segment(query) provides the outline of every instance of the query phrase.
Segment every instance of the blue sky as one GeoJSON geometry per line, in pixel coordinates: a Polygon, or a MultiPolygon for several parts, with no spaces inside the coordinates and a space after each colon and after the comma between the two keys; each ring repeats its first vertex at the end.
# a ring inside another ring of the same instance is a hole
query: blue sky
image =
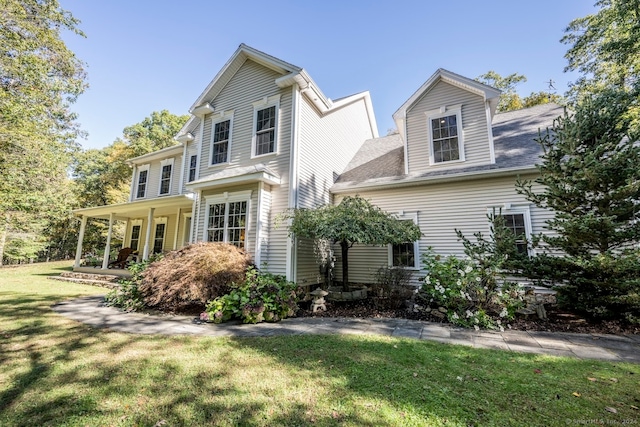
{"type": "Polygon", "coordinates": [[[140,122],[154,111],[165,109],[183,115],[242,42],[306,69],[327,97],[335,99],[365,90],[370,91],[381,135],[394,126],[391,116],[439,67],[473,78],[493,69],[503,76],[516,72],[525,75],[529,81],[518,86],[520,95],[547,89],[546,81],[555,80],[556,93],[563,94],[577,75],[563,72],[567,47],[559,42],[570,20],[595,12],[594,0],[507,0],[337,1],[273,0],[228,2],[200,0],[165,1],[115,0],[61,0],[61,6],[83,22],[79,26],[87,35],[87,39],[68,34],[63,35],[67,45],[87,66],[89,88],[73,106],[82,128],[89,133],[87,140],[80,141],[84,148],[103,148],[120,136],[124,127],[140,122]]]}

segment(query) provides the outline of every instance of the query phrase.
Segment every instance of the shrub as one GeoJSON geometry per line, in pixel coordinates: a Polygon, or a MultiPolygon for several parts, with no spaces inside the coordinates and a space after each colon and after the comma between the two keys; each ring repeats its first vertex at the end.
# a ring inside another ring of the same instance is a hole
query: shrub
{"type": "Polygon", "coordinates": [[[415,290],[410,288],[410,281],[413,274],[412,270],[401,268],[394,268],[385,266],[378,269],[375,274],[375,282],[371,287],[374,302],[378,307],[383,308],[397,309],[403,305],[405,301],[410,300],[415,290]]]}
{"type": "Polygon", "coordinates": [[[467,327],[498,329],[503,330],[506,323],[514,317],[516,311],[522,304],[524,293],[520,286],[500,279],[502,275],[497,268],[480,267],[477,263],[470,259],[460,259],[454,256],[442,257],[436,254],[430,249],[423,255],[423,263],[429,274],[425,277],[423,286],[416,296],[417,302],[437,309],[444,307],[448,320],[454,324],[467,327]]]}
{"type": "Polygon", "coordinates": [[[243,323],[275,322],[294,315],[297,310],[298,294],[299,289],[295,283],[287,281],[284,276],[276,275],[266,272],[261,272],[252,266],[246,273],[244,282],[238,285],[234,284],[230,293],[219,297],[207,303],[206,311],[201,315],[201,319],[211,321],[215,323],[221,323],[234,317],[242,319],[243,323]]]}
{"type": "Polygon", "coordinates": [[[157,256],[148,260],[129,264],[128,270],[132,273],[132,278],[122,279],[119,280],[119,287],[110,291],[105,297],[105,301],[107,305],[117,307],[127,311],[135,311],[142,310],[145,306],[143,298],[139,290],[139,286],[142,280],[142,274],[151,263],[159,258],[157,256]]]}
{"type": "Polygon", "coordinates": [[[162,259],[151,264],[142,274],[142,280],[138,287],[146,306],[164,311],[175,311],[202,310],[207,302],[229,292],[231,288],[231,283],[241,281],[250,263],[249,258],[242,250],[233,245],[222,243],[196,243],[178,250],[166,253],[162,259]]]}

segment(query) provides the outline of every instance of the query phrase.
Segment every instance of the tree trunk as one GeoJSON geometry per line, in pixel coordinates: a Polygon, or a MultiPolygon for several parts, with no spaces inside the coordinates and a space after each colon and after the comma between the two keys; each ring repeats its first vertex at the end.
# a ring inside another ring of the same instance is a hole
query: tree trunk
{"type": "Polygon", "coordinates": [[[6,242],[7,228],[6,226],[0,226],[0,267],[1,265],[2,267],[3,263],[4,250],[6,242]]]}
{"type": "Polygon", "coordinates": [[[340,242],[342,259],[342,265],[343,291],[348,292],[349,290],[348,264],[348,254],[349,244],[345,241],[340,242]]]}

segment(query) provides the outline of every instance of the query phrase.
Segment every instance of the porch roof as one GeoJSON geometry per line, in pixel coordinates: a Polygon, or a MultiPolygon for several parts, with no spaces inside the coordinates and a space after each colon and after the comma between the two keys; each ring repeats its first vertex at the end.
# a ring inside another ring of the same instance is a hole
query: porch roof
{"type": "Polygon", "coordinates": [[[279,175],[261,163],[259,164],[243,167],[239,167],[224,169],[220,171],[212,173],[186,184],[187,189],[193,190],[238,184],[243,184],[255,182],[264,182],[270,185],[281,185],[281,180],[279,175]]]}
{"type": "Polygon", "coordinates": [[[191,208],[193,201],[193,195],[190,193],[179,195],[155,198],[102,206],[78,209],[71,211],[77,216],[85,216],[93,218],[98,218],[109,219],[111,213],[115,214],[115,219],[122,220],[137,218],[143,218],[147,216],[150,208],[155,208],[154,215],[156,217],[175,213],[178,208],[191,208]]]}

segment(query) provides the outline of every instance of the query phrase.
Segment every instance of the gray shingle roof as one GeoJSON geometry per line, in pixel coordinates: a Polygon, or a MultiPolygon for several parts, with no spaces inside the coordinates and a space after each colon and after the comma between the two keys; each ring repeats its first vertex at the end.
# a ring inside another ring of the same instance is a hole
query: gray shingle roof
{"type": "Polygon", "coordinates": [[[422,178],[451,176],[484,171],[528,167],[536,165],[541,151],[540,147],[535,141],[540,131],[552,127],[554,119],[563,114],[563,107],[556,104],[545,104],[529,108],[496,114],[492,123],[496,164],[447,169],[441,169],[410,175],[404,174],[404,148],[402,139],[398,134],[367,140],[336,181],[332,189],[337,190],[365,184],[398,184],[422,178]]]}

